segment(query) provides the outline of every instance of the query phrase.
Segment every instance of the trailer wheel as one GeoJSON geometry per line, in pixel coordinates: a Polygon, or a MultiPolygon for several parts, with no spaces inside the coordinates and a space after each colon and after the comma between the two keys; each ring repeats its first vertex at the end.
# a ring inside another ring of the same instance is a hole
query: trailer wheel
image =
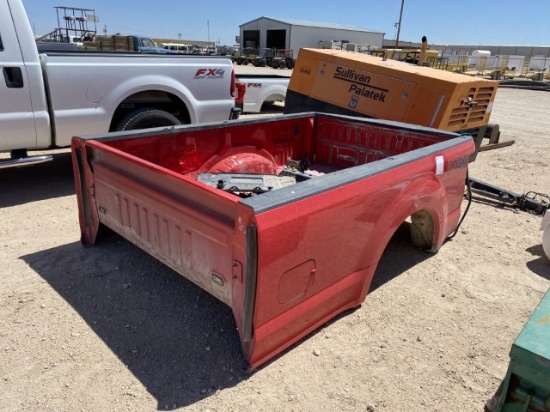
{"type": "Polygon", "coordinates": [[[499,125],[497,124],[488,124],[485,131],[484,136],[485,138],[489,138],[489,143],[492,144],[497,143],[499,142],[500,134],[499,125]]]}
{"type": "Polygon", "coordinates": [[[143,108],[134,111],[123,117],[114,130],[117,131],[143,129],[157,127],[178,125],[182,124],[180,120],[168,112],[162,110],[151,108],[143,108]]]}

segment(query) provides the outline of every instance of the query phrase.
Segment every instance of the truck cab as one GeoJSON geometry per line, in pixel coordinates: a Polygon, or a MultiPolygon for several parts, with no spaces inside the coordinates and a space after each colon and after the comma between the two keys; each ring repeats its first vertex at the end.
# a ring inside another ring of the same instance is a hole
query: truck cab
{"type": "MultiPolygon", "coordinates": [[[[108,40],[96,42],[100,47],[106,42],[105,48],[85,50],[38,49],[22,0],[0,0],[0,68],[2,75],[0,82],[0,152],[10,152],[12,158],[0,160],[0,168],[15,167],[50,160],[51,156],[27,156],[28,151],[69,147],[71,137],[77,134],[93,134],[115,131],[234,119],[241,113],[235,106],[235,75],[231,60],[225,57],[182,56],[175,52],[157,47],[153,40],[145,37],[111,36],[108,40]],[[149,56],[134,52],[133,41],[141,51],[149,56]]],[[[69,46],[76,46],[69,43],[57,43],[69,46]]],[[[42,43],[49,46],[56,43],[42,43]]]]}
{"type": "Polygon", "coordinates": [[[134,46],[134,50],[143,53],[173,54],[177,54],[180,53],[176,50],[173,50],[169,48],[159,47],[153,39],[149,37],[145,37],[136,35],[132,35],[133,39],[134,46]]]}
{"type": "Polygon", "coordinates": [[[26,14],[21,2],[11,2],[1,1],[0,6],[0,59],[0,65],[2,72],[2,78],[0,82],[0,117],[2,124],[2,129],[10,131],[10,139],[0,139],[0,151],[13,151],[49,146],[50,136],[50,123],[44,81],[41,70],[41,66],[37,49],[29,47],[21,47],[26,44],[35,44],[34,38],[30,25],[14,25],[9,17],[13,15],[15,20],[27,20],[26,14]]]}

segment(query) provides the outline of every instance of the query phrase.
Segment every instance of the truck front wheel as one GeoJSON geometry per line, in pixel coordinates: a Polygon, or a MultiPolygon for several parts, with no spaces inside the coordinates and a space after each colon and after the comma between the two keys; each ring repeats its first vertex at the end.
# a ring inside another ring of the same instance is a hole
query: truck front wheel
{"type": "Polygon", "coordinates": [[[123,117],[114,130],[117,131],[131,130],[178,125],[182,124],[180,120],[168,112],[162,110],[150,108],[142,108],[134,111],[123,117]]]}

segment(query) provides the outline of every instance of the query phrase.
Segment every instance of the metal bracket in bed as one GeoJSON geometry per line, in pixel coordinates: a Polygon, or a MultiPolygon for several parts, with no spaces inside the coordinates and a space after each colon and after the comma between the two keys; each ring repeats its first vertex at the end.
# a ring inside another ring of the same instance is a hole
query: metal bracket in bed
{"type": "Polygon", "coordinates": [[[293,176],[282,176],[263,174],[246,174],[218,173],[214,174],[210,173],[204,173],[198,175],[198,181],[221,190],[237,194],[248,195],[259,194],[284,187],[296,184],[296,178],[293,176]]]}

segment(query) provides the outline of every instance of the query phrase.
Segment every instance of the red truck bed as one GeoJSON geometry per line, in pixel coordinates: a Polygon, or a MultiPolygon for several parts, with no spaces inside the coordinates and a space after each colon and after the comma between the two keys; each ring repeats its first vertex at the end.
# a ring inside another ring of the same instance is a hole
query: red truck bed
{"type": "Polygon", "coordinates": [[[101,226],[109,227],[212,294],[232,308],[245,357],[252,367],[257,367],[342,311],[359,305],[366,296],[377,264],[394,231],[410,216],[413,245],[436,251],[454,230],[459,219],[469,154],[474,151],[474,143],[470,136],[392,122],[316,113],[306,113],[267,118],[72,138],[74,172],[83,244],[94,245],[101,226]]]}

